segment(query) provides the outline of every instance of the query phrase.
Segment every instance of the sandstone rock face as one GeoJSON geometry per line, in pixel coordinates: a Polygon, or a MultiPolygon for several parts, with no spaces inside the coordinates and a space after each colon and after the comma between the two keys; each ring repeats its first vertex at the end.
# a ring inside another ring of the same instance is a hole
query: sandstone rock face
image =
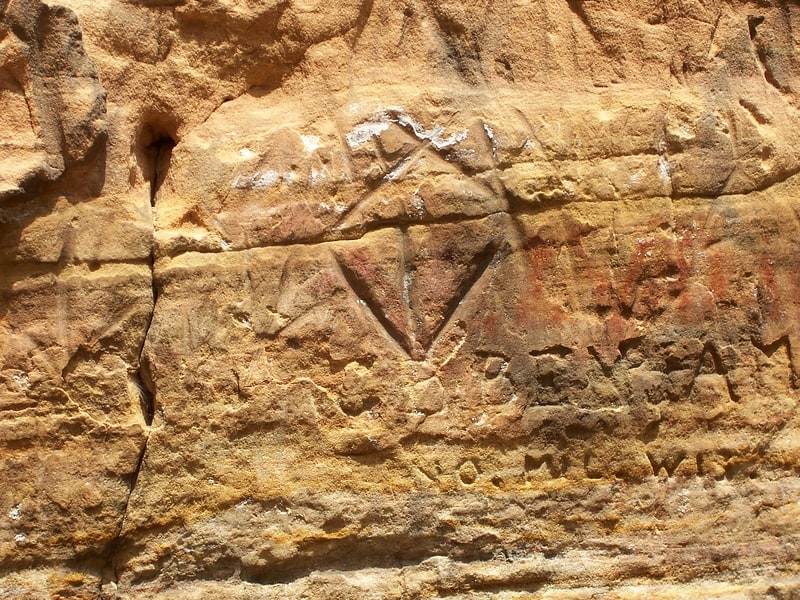
{"type": "Polygon", "coordinates": [[[422,1],[76,0],[5,0],[0,10],[0,598],[792,598],[800,594],[800,110],[799,7],[783,2],[422,1]]]}

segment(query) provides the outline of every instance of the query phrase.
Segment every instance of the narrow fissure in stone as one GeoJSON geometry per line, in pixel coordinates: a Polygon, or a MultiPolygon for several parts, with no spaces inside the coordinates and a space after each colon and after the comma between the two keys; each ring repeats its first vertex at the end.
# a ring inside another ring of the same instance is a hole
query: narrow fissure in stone
{"type": "MultiPolygon", "coordinates": [[[[146,341],[151,327],[159,295],[154,272],[155,254],[151,249],[149,262],[151,274],[152,308],[144,330],[138,354],[138,368],[133,376],[134,382],[138,390],[140,405],[147,432],[130,479],[128,491],[117,530],[105,553],[106,567],[102,583],[119,582],[119,570],[118,557],[122,542],[122,536],[131,500],[143,467],[156,407],[156,390],[152,379],[150,365],[145,352],[146,341]]],[[[136,150],[136,156],[139,162],[144,180],[149,182],[149,199],[151,207],[155,207],[156,195],[167,174],[171,158],[172,150],[176,144],[175,137],[168,131],[174,131],[174,127],[165,127],[162,119],[154,123],[146,123],[140,128],[136,150]]]]}

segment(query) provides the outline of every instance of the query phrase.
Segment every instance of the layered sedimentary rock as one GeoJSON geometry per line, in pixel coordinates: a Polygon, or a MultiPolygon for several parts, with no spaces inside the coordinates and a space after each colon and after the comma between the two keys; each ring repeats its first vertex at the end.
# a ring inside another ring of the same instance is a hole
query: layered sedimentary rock
{"type": "Polygon", "coordinates": [[[631,2],[300,1],[6,1],[0,31],[0,324],[0,597],[239,598],[793,597],[800,589],[800,417],[797,412],[800,338],[800,143],[795,46],[800,8],[785,3],[631,2]]]}

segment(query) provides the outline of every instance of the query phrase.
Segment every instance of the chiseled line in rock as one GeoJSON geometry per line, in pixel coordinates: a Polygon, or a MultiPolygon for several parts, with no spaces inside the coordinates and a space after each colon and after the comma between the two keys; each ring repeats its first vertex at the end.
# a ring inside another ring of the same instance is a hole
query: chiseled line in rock
{"type": "Polygon", "coordinates": [[[510,251],[510,246],[508,245],[489,243],[475,258],[481,257],[481,262],[473,275],[465,279],[454,298],[453,296],[452,304],[445,309],[445,317],[440,325],[433,333],[427,353],[428,357],[437,345],[442,333],[446,331],[450,324],[455,318],[464,302],[492,264],[495,263],[506,248],[510,251]]]}
{"type": "Polygon", "coordinates": [[[353,213],[376,195],[383,187],[388,182],[397,180],[400,176],[405,174],[414,164],[426,149],[431,145],[429,140],[420,140],[411,152],[396,162],[392,171],[382,178],[377,187],[368,191],[365,195],[357,199],[355,203],[341,214],[337,220],[331,227],[331,229],[336,229],[353,213]]]}
{"type": "Polygon", "coordinates": [[[334,261],[347,284],[356,296],[364,305],[386,334],[386,336],[396,344],[405,355],[411,357],[413,346],[409,347],[410,340],[406,339],[402,334],[386,316],[380,308],[380,306],[374,306],[366,294],[360,294],[357,289],[361,286],[354,275],[346,265],[334,254],[334,261]]]}

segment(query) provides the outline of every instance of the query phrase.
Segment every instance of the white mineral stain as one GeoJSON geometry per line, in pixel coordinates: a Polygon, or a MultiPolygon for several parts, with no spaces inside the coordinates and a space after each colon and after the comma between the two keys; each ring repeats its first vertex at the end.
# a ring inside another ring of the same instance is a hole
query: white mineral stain
{"type": "Polygon", "coordinates": [[[310,181],[313,186],[319,183],[328,179],[328,174],[326,169],[319,170],[313,167],[312,166],[310,174],[310,181]]]}
{"type": "Polygon", "coordinates": [[[245,175],[237,175],[232,184],[232,188],[237,189],[259,189],[276,186],[280,181],[288,185],[295,183],[298,178],[297,173],[290,171],[280,173],[274,170],[266,170],[261,172],[257,172],[249,176],[245,175]]]}
{"type": "Polygon", "coordinates": [[[407,114],[402,107],[393,106],[377,111],[372,119],[355,126],[352,131],[345,135],[348,145],[352,148],[360,146],[371,138],[379,135],[394,123],[411,130],[417,139],[429,141],[437,150],[446,149],[467,138],[468,133],[467,129],[444,136],[445,132],[443,127],[435,123],[431,130],[426,128],[407,114]]]}
{"type": "Polygon", "coordinates": [[[30,380],[28,374],[22,373],[24,374],[17,374],[13,376],[16,385],[19,391],[23,391],[27,390],[30,386],[30,380]]]}
{"type": "Polygon", "coordinates": [[[404,158],[391,172],[384,176],[384,180],[389,181],[394,181],[401,177],[402,174],[409,162],[411,158],[404,158]]]}
{"type": "Polygon", "coordinates": [[[606,110],[600,110],[598,113],[598,121],[602,122],[606,122],[611,121],[614,117],[614,112],[606,110]]]}
{"type": "Polygon", "coordinates": [[[406,305],[410,304],[410,289],[413,283],[413,274],[409,272],[405,272],[403,276],[403,283],[402,296],[404,301],[406,305]]]}
{"type": "Polygon", "coordinates": [[[244,158],[250,158],[256,156],[256,155],[253,151],[246,147],[239,150],[239,155],[244,158]]]}
{"type": "Polygon", "coordinates": [[[367,142],[370,138],[377,136],[384,131],[390,126],[390,122],[383,122],[369,121],[358,125],[350,132],[345,135],[348,145],[352,148],[360,146],[367,142]]]}
{"type": "Polygon", "coordinates": [[[303,144],[304,148],[307,153],[311,153],[318,149],[321,145],[321,141],[319,137],[312,135],[301,135],[300,137],[303,144]]]}
{"type": "Polygon", "coordinates": [[[16,521],[20,519],[20,504],[18,504],[10,509],[8,515],[11,519],[16,521]]]}
{"type": "Polygon", "coordinates": [[[640,170],[635,173],[632,174],[629,181],[630,185],[635,185],[641,181],[643,176],[643,172],[644,171],[640,170]]]}
{"type": "Polygon", "coordinates": [[[496,159],[496,153],[497,149],[496,146],[496,142],[494,132],[488,124],[484,123],[483,127],[490,142],[492,146],[492,153],[494,158],[496,159]]]}
{"type": "Polygon", "coordinates": [[[442,137],[445,131],[440,125],[434,124],[433,129],[427,130],[420,124],[403,112],[396,114],[396,122],[402,126],[411,128],[415,136],[421,140],[428,140],[437,150],[446,149],[467,138],[468,133],[467,129],[452,134],[446,137],[442,137]]]}
{"type": "Polygon", "coordinates": [[[257,172],[250,176],[242,175],[237,175],[232,184],[233,189],[254,189],[272,186],[276,184],[278,180],[278,173],[270,170],[263,172],[257,172]]]}
{"type": "Polygon", "coordinates": [[[662,155],[660,155],[658,161],[659,174],[662,180],[665,185],[671,185],[671,168],[666,158],[662,155]]]}
{"type": "Polygon", "coordinates": [[[409,204],[410,210],[410,216],[415,218],[422,219],[426,213],[426,209],[424,201],[417,193],[413,194],[409,204]]]}
{"type": "Polygon", "coordinates": [[[14,538],[15,542],[20,543],[21,543],[27,540],[26,536],[23,534],[19,533],[17,534],[16,534],[14,538]]]}

